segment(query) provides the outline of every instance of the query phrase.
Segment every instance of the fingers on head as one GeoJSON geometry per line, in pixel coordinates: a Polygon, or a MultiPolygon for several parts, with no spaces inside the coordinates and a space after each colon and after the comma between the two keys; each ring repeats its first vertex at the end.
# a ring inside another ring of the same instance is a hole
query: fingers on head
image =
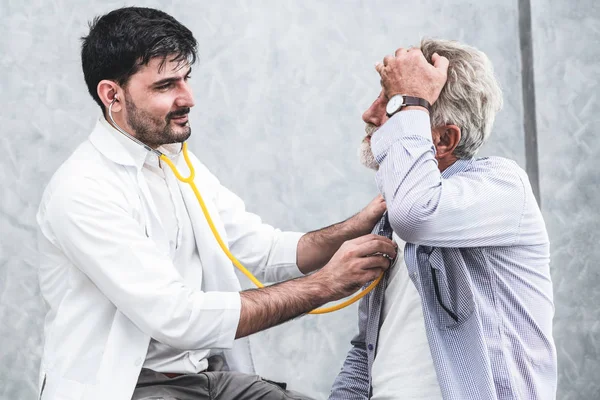
{"type": "Polygon", "coordinates": [[[449,60],[445,57],[444,56],[440,56],[437,52],[432,55],[432,62],[434,66],[435,67],[444,70],[444,71],[448,69],[449,64],[449,60]]]}
{"type": "Polygon", "coordinates": [[[384,66],[388,66],[394,59],[395,57],[390,55],[386,55],[383,60],[383,64],[384,66]]]}

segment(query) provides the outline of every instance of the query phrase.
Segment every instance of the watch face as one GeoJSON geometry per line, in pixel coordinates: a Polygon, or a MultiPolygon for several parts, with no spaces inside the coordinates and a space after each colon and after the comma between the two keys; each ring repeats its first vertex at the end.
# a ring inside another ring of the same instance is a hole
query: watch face
{"type": "Polygon", "coordinates": [[[386,107],[386,113],[388,114],[392,114],[397,111],[401,107],[403,103],[403,99],[402,95],[394,95],[389,100],[386,107]]]}

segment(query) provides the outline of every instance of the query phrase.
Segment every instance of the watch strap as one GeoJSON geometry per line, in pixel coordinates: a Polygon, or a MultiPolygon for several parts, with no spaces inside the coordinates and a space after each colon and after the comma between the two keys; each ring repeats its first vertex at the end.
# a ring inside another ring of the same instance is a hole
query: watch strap
{"type": "Polygon", "coordinates": [[[423,107],[429,111],[430,111],[431,106],[428,101],[422,98],[410,96],[403,96],[404,102],[402,106],[419,106],[423,107]]]}
{"type": "Polygon", "coordinates": [[[390,113],[385,112],[388,117],[391,117],[405,107],[410,106],[419,106],[425,108],[429,113],[431,108],[430,103],[426,100],[422,98],[411,96],[406,96],[402,95],[403,102],[394,112],[390,113]]]}

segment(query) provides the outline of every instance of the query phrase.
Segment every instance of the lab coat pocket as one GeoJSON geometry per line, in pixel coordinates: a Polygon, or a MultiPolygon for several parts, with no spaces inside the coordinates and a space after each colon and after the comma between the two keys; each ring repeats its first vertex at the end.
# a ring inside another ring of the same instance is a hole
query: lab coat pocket
{"type": "Polygon", "coordinates": [[[48,373],[46,377],[46,383],[41,396],[41,400],[82,400],[87,386],[85,384],[72,380],[64,378],[55,373],[48,373]]]}
{"type": "Polygon", "coordinates": [[[140,206],[140,217],[139,221],[144,233],[146,237],[150,238],[155,244],[158,251],[163,254],[168,255],[170,254],[170,248],[169,241],[166,234],[163,229],[160,221],[151,210],[151,206],[146,202],[140,193],[141,208],[140,206]]]}
{"type": "Polygon", "coordinates": [[[78,400],[82,399],[85,391],[86,385],[78,382],[66,379],[61,379],[60,384],[56,393],[58,399],[73,400],[78,400]]]}

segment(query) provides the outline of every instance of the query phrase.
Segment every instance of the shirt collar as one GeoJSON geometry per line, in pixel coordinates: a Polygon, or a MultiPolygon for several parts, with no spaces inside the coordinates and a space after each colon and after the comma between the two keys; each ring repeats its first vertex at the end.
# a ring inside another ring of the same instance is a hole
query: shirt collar
{"type": "MultiPolygon", "coordinates": [[[[124,135],[116,129],[102,116],[98,120],[94,129],[90,136],[90,140],[95,147],[105,156],[116,163],[127,166],[133,166],[139,172],[145,163],[158,167],[159,163],[158,156],[154,153],[147,150],[124,135]]],[[[176,163],[181,152],[182,147],[182,143],[174,143],[161,146],[157,149],[176,163]]]]}
{"type": "Polygon", "coordinates": [[[463,172],[463,171],[467,170],[473,161],[473,159],[458,159],[452,164],[444,170],[441,174],[444,179],[446,179],[457,173],[463,172]]]}

